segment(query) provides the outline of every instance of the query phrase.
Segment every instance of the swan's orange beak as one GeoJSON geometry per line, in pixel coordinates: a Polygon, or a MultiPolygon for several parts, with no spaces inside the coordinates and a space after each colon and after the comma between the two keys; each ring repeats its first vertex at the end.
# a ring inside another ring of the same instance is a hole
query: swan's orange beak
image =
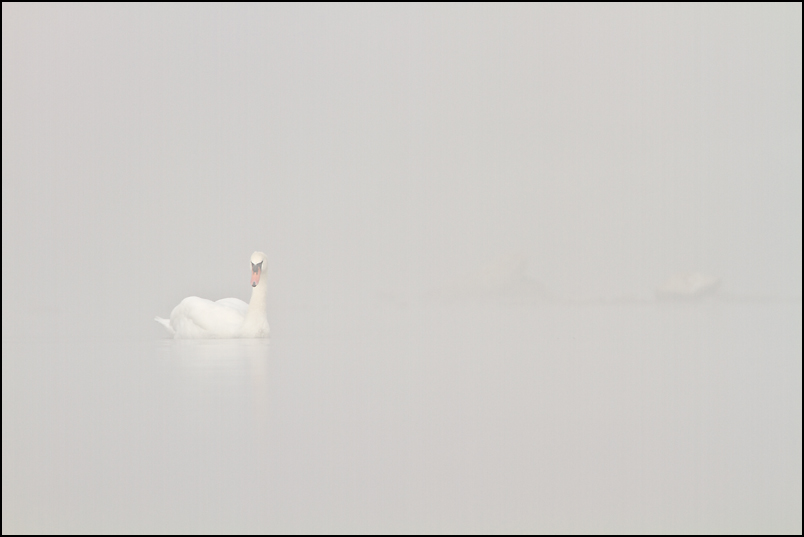
{"type": "Polygon", "coordinates": [[[252,287],[256,287],[258,284],[260,279],[261,271],[261,264],[252,267],[251,284],[252,287]]]}

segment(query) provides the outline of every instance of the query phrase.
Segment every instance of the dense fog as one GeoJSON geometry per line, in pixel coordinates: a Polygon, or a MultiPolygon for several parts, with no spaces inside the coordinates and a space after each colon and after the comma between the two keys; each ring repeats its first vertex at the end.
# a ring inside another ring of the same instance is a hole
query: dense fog
{"type": "Polygon", "coordinates": [[[3,532],[248,531],[801,532],[802,43],[801,4],[675,5],[83,5],[2,4],[3,532]],[[270,341],[173,342],[156,322],[187,296],[249,298],[249,256],[257,249],[268,256],[270,341]]]}

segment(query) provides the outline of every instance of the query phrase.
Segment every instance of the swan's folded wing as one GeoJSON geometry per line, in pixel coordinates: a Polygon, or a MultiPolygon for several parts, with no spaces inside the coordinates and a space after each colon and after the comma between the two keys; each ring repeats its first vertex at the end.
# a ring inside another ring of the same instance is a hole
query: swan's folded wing
{"type": "Polygon", "coordinates": [[[209,300],[196,297],[187,297],[173,311],[171,315],[171,323],[180,337],[231,337],[237,334],[244,321],[244,314],[229,305],[218,304],[209,300]]]}
{"type": "Polygon", "coordinates": [[[232,308],[241,313],[241,315],[245,316],[248,310],[248,304],[240,299],[234,298],[225,298],[217,301],[214,303],[216,304],[232,308]]]}

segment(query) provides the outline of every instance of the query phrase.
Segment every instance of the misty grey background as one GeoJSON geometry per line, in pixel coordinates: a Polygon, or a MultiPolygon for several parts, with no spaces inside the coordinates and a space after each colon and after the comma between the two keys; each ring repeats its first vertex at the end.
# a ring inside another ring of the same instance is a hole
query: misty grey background
{"type": "Polygon", "coordinates": [[[802,33],[800,5],[428,6],[15,5],[3,3],[3,363],[3,532],[81,531],[712,531],[801,532],[802,33]],[[155,322],[186,296],[248,298],[248,256],[256,249],[269,256],[271,342],[172,342],[155,322]],[[718,295],[699,301],[656,302],[653,291],[669,276],[686,270],[723,278],[718,295]],[[533,285],[497,289],[511,274],[533,285]]]}

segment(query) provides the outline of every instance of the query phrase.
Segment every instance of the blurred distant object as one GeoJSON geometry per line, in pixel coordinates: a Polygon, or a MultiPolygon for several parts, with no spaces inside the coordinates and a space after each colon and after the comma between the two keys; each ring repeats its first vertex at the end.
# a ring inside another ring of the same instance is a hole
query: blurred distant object
{"type": "Polygon", "coordinates": [[[499,258],[493,262],[482,267],[476,272],[448,283],[434,294],[439,298],[449,302],[470,301],[492,303],[530,303],[543,301],[549,298],[542,285],[533,278],[526,274],[527,266],[527,258],[520,254],[511,254],[499,258]]]}
{"type": "Polygon", "coordinates": [[[714,277],[697,272],[674,274],[664,281],[656,290],[656,296],[660,299],[667,299],[686,300],[695,299],[716,294],[723,278],[718,277],[714,277]]]}

